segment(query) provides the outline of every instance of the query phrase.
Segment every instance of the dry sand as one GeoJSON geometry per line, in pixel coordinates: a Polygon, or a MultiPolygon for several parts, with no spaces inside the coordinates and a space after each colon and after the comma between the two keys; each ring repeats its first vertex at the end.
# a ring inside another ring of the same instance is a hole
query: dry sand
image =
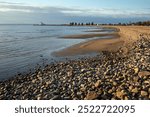
{"type": "MultiPolygon", "coordinates": [[[[103,27],[110,28],[116,28],[120,31],[117,33],[121,36],[116,36],[116,38],[114,39],[101,39],[91,40],[86,42],[80,43],[65,49],[61,51],[53,53],[57,56],[69,56],[73,55],[84,54],[92,52],[109,51],[113,51],[113,52],[118,50],[119,48],[124,46],[128,47],[129,46],[134,42],[143,36],[150,37],[150,27],[142,26],[105,26],[103,27]]],[[[89,34],[87,35],[75,35],[71,37],[73,38],[84,38],[91,37],[91,35],[89,34]]],[[[101,34],[97,34],[96,36],[101,36],[101,34]]],[[[71,38],[70,36],[66,36],[66,38],[71,38]]],[[[114,35],[117,35],[115,31],[114,35]]],[[[93,34],[92,37],[94,37],[93,34]]]]}

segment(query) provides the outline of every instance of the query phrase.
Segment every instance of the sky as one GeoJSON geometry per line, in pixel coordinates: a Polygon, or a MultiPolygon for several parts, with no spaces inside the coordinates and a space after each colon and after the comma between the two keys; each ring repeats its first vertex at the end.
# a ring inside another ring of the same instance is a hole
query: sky
{"type": "Polygon", "coordinates": [[[120,23],[118,22],[126,23],[130,22],[143,21],[150,20],[150,0],[0,0],[0,24],[17,24],[21,23],[26,24],[40,23],[41,21],[45,23],[54,24],[59,24],[73,22],[82,22],[109,23],[120,23]]]}

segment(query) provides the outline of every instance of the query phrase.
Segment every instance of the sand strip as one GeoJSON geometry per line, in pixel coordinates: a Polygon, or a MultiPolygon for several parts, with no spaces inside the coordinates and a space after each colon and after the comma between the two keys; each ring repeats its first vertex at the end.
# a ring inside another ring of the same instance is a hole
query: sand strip
{"type": "Polygon", "coordinates": [[[85,39],[97,37],[102,37],[106,36],[115,37],[115,38],[120,36],[116,33],[112,33],[98,34],[92,33],[90,34],[85,34],[73,35],[69,35],[61,37],[61,38],[70,39],[85,39]]]}
{"type": "MultiPolygon", "coordinates": [[[[78,44],[75,45],[58,52],[55,52],[54,55],[59,56],[69,56],[83,54],[95,52],[106,51],[116,51],[121,47],[126,46],[126,47],[130,46],[133,42],[137,41],[141,36],[145,36],[149,38],[150,36],[150,27],[142,26],[105,26],[103,27],[110,28],[115,28],[119,30],[119,32],[114,34],[117,35],[121,35],[119,36],[121,37],[117,36],[116,39],[100,39],[92,40],[78,44]]],[[[90,35],[92,34],[87,34],[89,35],[76,35],[72,36],[72,37],[73,38],[85,38],[90,37],[88,38],[94,37],[90,35]]],[[[101,34],[97,34],[96,36],[102,36],[101,34]]],[[[66,36],[66,38],[71,38],[71,37],[71,36],[66,36]]]]}

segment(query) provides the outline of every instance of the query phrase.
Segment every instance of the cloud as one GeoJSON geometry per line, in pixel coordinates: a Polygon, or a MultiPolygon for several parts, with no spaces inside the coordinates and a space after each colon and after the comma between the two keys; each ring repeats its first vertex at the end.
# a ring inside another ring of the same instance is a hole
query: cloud
{"type": "Polygon", "coordinates": [[[0,23],[7,22],[24,22],[22,21],[29,23],[37,23],[41,21],[46,22],[57,23],[62,22],[79,21],[84,21],[86,22],[91,21],[95,21],[97,22],[103,20],[108,22],[111,21],[113,22],[126,20],[127,21],[130,19],[146,19],[150,18],[150,9],[137,9],[139,10],[131,9],[125,9],[105,8],[96,8],[98,9],[90,8],[74,8],[66,7],[46,6],[33,6],[21,3],[1,2],[0,3],[0,17],[1,15],[0,23]]]}
{"type": "Polygon", "coordinates": [[[144,9],[138,10],[140,9],[136,10],[128,9],[128,10],[108,8],[91,9],[89,8],[77,8],[61,7],[44,6],[36,6],[24,5],[21,3],[2,2],[0,2],[4,4],[0,4],[0,12],[26,12],[31,13],[54,13],[54,12],[62,14],[69,16],[104,16],[121,17],[133,17],[138,16],[136,17],[148,16],[150,11],[150,9],[148,9],[142,10],[144,9]]]}
{"type": "Polygon", "coordinates": [[[21,5],[25,3],[14,2],[10,2],[0,1],[0,4],[4,4],[11,5],[21,5]]]}

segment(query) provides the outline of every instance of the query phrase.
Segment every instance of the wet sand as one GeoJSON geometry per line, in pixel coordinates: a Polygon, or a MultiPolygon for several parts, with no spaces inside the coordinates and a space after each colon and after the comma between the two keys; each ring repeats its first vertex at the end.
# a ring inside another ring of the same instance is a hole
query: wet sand
{"type": "Polygon", "coordinates": [[[90,53],[94,52],[107,51],[115,52],[116,51],[120,48],[124,46],[128,47],[128,46],[132,45],[132,43],[138,40],[142,36],[146,36],[144,37],[149,38],[150,36],[150,27],[142,26],[103,26],[104,28],[108,28],[113,29],[114,27],[117,31],[113,32],[115,33],[105,34],[89,34],[77,35],[65,36],[62,38],[69,38],[67,39],[76,38],[88,38],[102,36],[108,36],[110,35],[115,37],[113,38],[109,39],[97,39],[84,42],[70,47],[60,51],[54,53],[54,55],[59,56],[70,56],[74,55],[90,53]]]}
{"type": "Polygon", "coordinates": [[[125,42],[119,39],[101,39],[99,40],[93,40],[77,44],[77,45],[72,46],[69,48],[64,49],[64,50],[53,53],[57,56],[69,56],[83,54],[97,52],[104,51],[108,50],[106,51],[117,51],[123,44],[125,42]]]}
{"type": "MultiPolygon", "coordinates": [[[[116,33],[112,33],[102,34],[98,34],[92,33],[94,34],[85,34],[73,35],[69,35],[61,37],[61,38],[70,39],[85,39],[97,37],[108,36],[114,37],[113,36],[117,37],[120,36],[116,33]]],[[[93,30],[93,32],[94,32],[94,31],[93,30]]]]}

